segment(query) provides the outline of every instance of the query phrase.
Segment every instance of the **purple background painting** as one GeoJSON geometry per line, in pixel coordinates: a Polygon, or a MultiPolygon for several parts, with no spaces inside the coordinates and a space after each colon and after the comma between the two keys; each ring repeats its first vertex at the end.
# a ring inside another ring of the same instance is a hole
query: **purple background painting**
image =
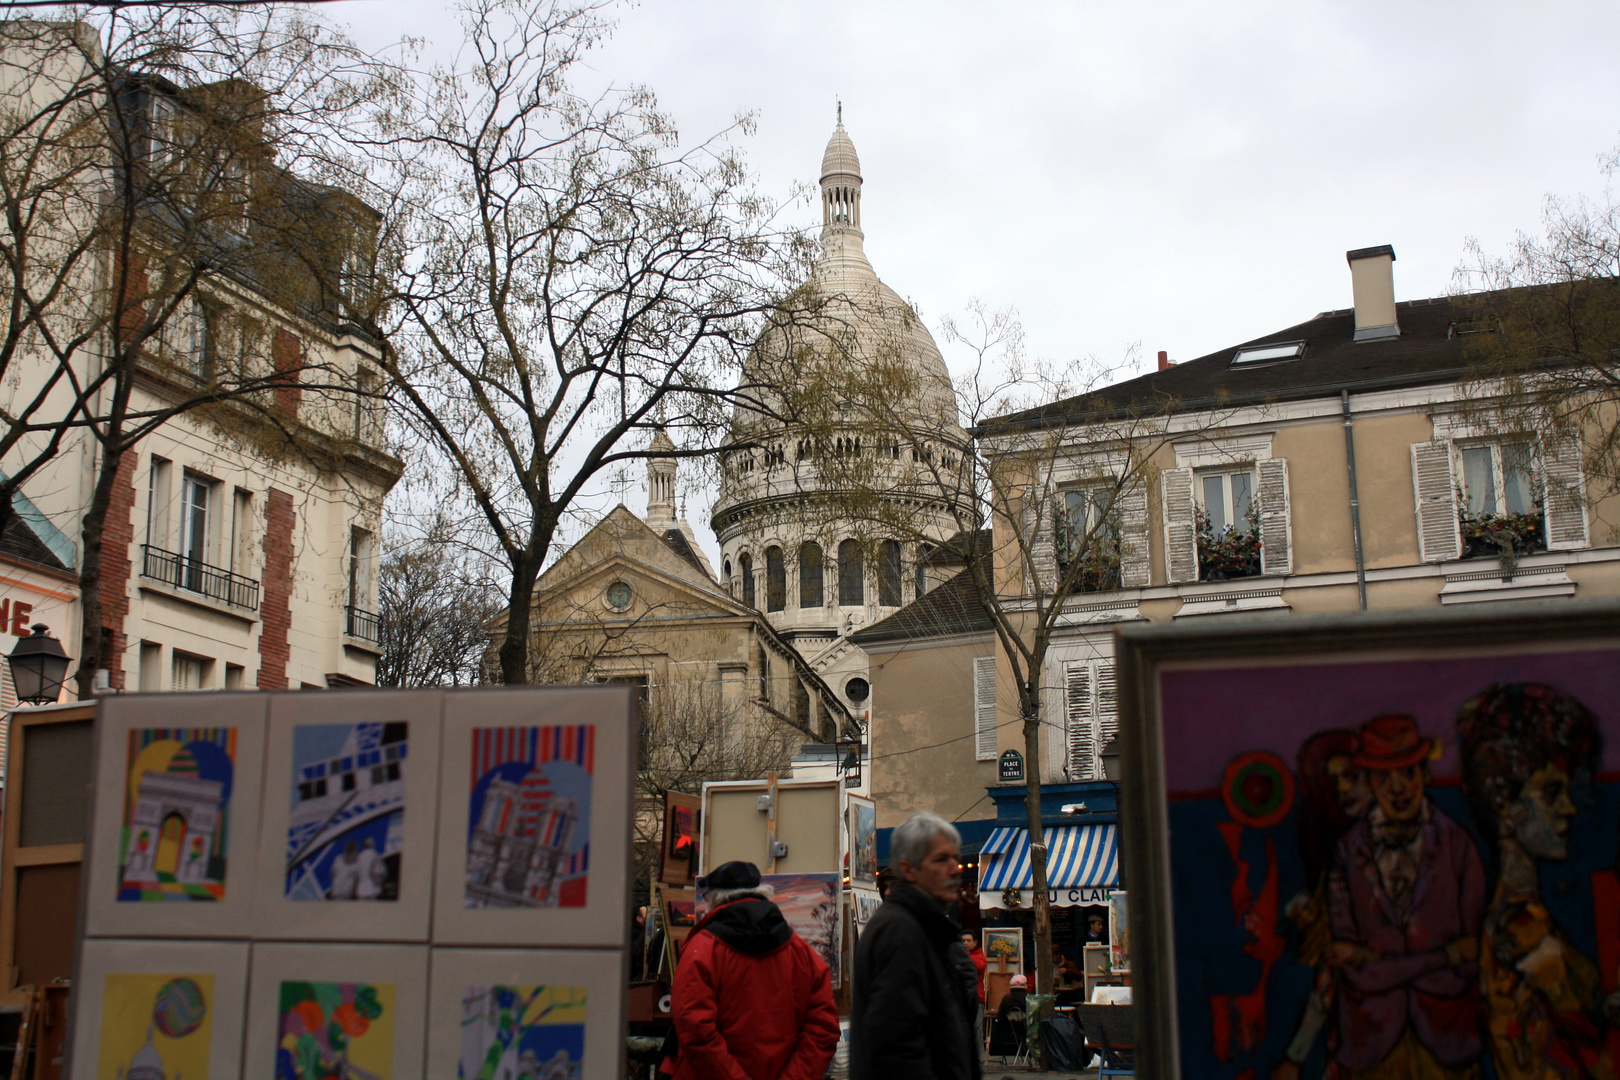
{"type": "MultiPolygon", "coordinates": [[[[1254,749],[1271,749],[1292,766],[1300,746],[1311,733],[1334,727],[1352,728],[1385,711],[1414,714],[1424,735],[1441,737],[1445,755],[1433,770],[1440,776],[1459,776],[1453,725],[1456,709],[1491,683],[1548,682],[1575,696],[1605,721],[1605,704],[1620,700],[1620,650],[1599,650],[1490,657],[1286,666],[1160,671],[1167,791],[1174,793],[1201,792],[1219,787],[1224,766],[1237,754],[1254,749]]],[[[1620,770],[1620,739],[1605,740],[1602,769],[1607,772],[1620,770]]]]}

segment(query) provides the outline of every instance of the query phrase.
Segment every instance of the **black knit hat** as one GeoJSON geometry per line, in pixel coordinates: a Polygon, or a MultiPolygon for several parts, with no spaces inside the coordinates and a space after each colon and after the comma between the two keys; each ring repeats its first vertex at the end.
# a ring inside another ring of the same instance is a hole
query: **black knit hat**
{"type": "Polygon", "coordinates": [[[744,861],[732,861],[723,864],[698,881],[699,886],[712,890],[726,890],[751,889],[759,886],[761,878],[757,865],[744,861]]]}

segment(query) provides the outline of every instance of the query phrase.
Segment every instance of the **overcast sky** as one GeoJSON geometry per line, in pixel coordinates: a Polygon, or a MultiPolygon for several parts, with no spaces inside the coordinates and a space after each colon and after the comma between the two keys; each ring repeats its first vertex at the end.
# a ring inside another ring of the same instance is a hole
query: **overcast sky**
{"type": "MultiPolygon", "coordinates": [[[[1033,352],[1059,360],[1090,355],[1116,363],[1136,341],[1149,364],[1158,349],[1186,360],[1351,303],[1346,249],[1392,243],[1398,300],[1445,294],[1470,236],[1499,253],[1517,230],[1537,227],[1543,196],[1602,192],[1598,155],[1620,143],[1620,3],[1411,3],[1407,2],[949,3],[654,0],[622,11],[615,38],[589,58],[596,78],[652,86],[688,138],[709,134],[746,109],[758,115],[758,132],[744,144],[765,190],[786,197],[795,182],[815,182],[838,97],[863,166],[866,251],[882,279],[917,306],[930,327],[974,298],[1019,310],[1033,352]]],[[[372,47],[409,32],[446,49],[460,37],[442,2],[346,0],[326,10],[372,47]]],[[[798,206],[797,221],[819,222],[818,208],[798,206]]]]}

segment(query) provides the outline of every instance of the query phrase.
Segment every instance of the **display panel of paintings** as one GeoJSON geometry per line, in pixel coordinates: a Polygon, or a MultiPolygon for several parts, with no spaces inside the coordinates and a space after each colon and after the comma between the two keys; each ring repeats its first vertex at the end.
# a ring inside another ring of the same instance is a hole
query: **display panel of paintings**
{"type": "Polygon", "coordinates": [[[75,1021],[69,1077],[75,1080],[149,1076],[183,1077],[187,1080],[235,1080],[239,1071],[250,945],[239,942],[136,941],[105,939],[84,941],[74,979],[75,1021]]]}
{"type": "Polygon", "coordinates": [[[702,797],[667,790],[665,799],[659,881],[670,886],[689,886],[694,881],[700,830],[702,797]]]}
{"type": "Polygon", "coordinates": [[[660,886],[658,892],[661,925],[664,929],[665,970],[674,970],[679,958],[681,947],[704,912],[696,889],[690,888],[679,888],[660,886]]]}
{"type": "Polygon", "coordinates": [[[632,779],[634,772],[634,690],[628,686],[574,688],[449,691],[444,698],[433,938],[436,943],[476,945],[566,944],[578,947],[623,947],[628,937],[632,779]]]}
{"type": "Polygon", "coordinates": [[[86,934],[95,937],[249,937],[256,891],[266,706],[262,694],[113,695],[100,700],[88,867],[86,934]]]}
{"type": "Polygon", "coordinates": [[[326,1080],[330,1077],[375,1077],[381,1080],[421,1080],[424,1061],[423,1021],[427,1014],[428,946],[265,943],[253,945],[244,1060],[241,1075],[246,1080],[326,1080]]]}
{"type": "Polygon", "coordinates": [[[882,903],[882,898],[875,888],[852,887],[848,891],[850,913],[855,926],[857,935],[863,931],[882,903]]]}
{"type": "Polygon", "coordinates": [[[428,1031],[428,1075],[439,1080],[483,1080],[502,1077],[566,1078],[570,1080],[618,1080],[622,1076],[625,961],[620,951],[568,950],[437,949],[433,949],[428,1031]]]}
{"type": "Polygon", "coordinates": [[[1289,617],[1286,626],[1128,630],[1120,639],[1127,839],[1135,917],[1128,929],[1141,1069],[1144,1075],[1223,1078],[1291,1072],[1306,1079],[1386,1070],[1398,1054],[1402,1073],[1523,1075],[1522,1062],[1569,1062],[1570,1075],[1603,1075],[1620,1066],[1620,1045],[1605,1005],[1620,963],[1620,880],[1615,864],[1620,807],[1620,605],[1560,602],[1503,613],[1403,613],[1398,617],[1289,617]]]}
{"type": "Polygon", "coordinates": [[[430,690],[324,695],[275,695],[270,702],[265,805],[260,846],[262,884],[254,914],[254,936],[269,939],[427,942],[429,932],[442,696],[430,690]]]}
{"type": "Polygon", "coordinates": [[[874,800],[850,794],[847,798],[847,815],[849,866],[853,880],[875,884],[878,872],[876,811],[874,800]]]}

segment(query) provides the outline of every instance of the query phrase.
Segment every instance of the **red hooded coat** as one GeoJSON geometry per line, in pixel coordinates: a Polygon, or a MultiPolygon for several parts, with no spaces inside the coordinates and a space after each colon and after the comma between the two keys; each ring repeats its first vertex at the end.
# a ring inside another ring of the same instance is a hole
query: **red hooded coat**
{"type": "Polygon", "coordinates": [[[821,1080],[834,1054],[841,1033],[827,963],[790,929],[773,903],[752,897],[720,905],[696,925],[680,952],[672,997],[672,1012],[678,1043],[674,1080],[821,1080]]]}

